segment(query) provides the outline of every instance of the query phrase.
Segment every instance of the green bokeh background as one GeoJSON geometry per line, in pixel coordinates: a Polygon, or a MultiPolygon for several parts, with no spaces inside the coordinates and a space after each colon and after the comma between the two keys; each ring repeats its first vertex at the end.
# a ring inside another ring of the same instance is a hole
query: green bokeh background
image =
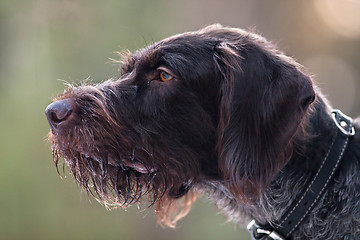
{"type": "Polygon", "coordinates": [[[49,128],[43,111],[54,96],[65,88],[63,81],[76,82],[89,78],[97,83],[118,74],[117,67],[109,63],[109,58],[117,58],[113,52],[125,49],[134,50],[173,34],[196,29],[215,22],[247,29],[251,28],[277,43],[286,53],[297,58],[314,76],[318,84],[329,97],[334,106],[353,116],[360,112],[359,96],[360,78],[360,2],[355,0],[332,1],[328,0],[309,1],[197,0],[174,1],[158,0],[81,0],[77,1],[65,0],[0,0],[0,239],[172,239],[251,239],[245,230],[227,222],[205,198],[200,199],[186,218],[181,221],[176,229],[164,229],[158,226],[152,209],[139,211],[135,206],[125,211],[120,209],[108,211],[76,186],[72,178],[65,175],[62,179],[58,176],[51,157],[50,146],[46,139],[49,128]]]}

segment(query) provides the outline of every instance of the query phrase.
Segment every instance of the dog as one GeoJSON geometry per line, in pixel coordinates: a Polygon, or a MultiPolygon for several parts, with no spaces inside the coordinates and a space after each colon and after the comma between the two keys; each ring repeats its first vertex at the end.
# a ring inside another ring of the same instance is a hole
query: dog
{"type": "Polygon", "coordinates": [[[199,194],[206,195],[231,222],[242,225],[250,221],[249,229],[254,239],[360,239],[360,148],[359,119],[352,120],[339,112],[332,113],[329,103],[300,64],[280,51],[271,43],[257,34],[216,24],[195,31],[181,34],[167,38],[134,53],[126,52],[121,53],[121,76],[95,85],[70,86],[49,105],[45,111],[51,130],[49,134],[55,163],[57,167],[61,158],[80,186],[107,206],[126,207],[138,201],[154,207],[160,224],[173,227],[179,219],[186,215],[199,194]],[[303,209],[295,225],[289,219],[301,202],[311,207],[303,209]],[[336,158],[332,171],[325,171],[327,158],[336,158]],[[307,202],[317,185],[321,186],[311,204],[307,202]],[[294,227],[287,232],[278,229],[286,222],[294,227]],[[337,136],[343,136],[344,140],[337,142],[337,136]],[[322,177],[326,179],[322,184],[318,183],[322,177]]]}

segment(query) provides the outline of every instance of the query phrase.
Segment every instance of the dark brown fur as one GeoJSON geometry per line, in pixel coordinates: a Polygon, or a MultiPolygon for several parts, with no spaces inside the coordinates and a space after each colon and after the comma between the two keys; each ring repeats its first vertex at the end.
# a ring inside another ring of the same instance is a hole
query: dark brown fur
{"type": "Polygon", "coordinates": [[[103,201],[107,205],[125,207],[142,199],[147,199],[151,205],[155,204],[160,223],[173,227],[177,220],[186,214],[199,192],[208,192],[219,207],[227,208],[220,203],[227,201],[238,213],[243,212],[247,218],[257,213],[262,214],[260,210],[252,210],[267,193],[281,186],[275,179],[296,179],[297,172],[312,172],[322,159],[296,162],[309,149],[308,144],[318,134],[312,129],[318,112],[326,114],[328,109],[318,90],[318,100],[313,104],[315,93],[311,79],[294,60],[281,53],[270,43],[258,35],[237,29],[213,25],[195,32],[186,33],[168,38],[133,54],[123,54],[122,73],[120,79],[113,79],[94,86],[72,86],[56,99],[60,104],[48,108],[47,113],[52,130],[50,134],[56,166],[62,157],[80,186],[103,201]],[[167,82],[160,81],[163,71],[173,77],[167,82]],[[283,173],[287,168],[289,175],[283,173]]]}

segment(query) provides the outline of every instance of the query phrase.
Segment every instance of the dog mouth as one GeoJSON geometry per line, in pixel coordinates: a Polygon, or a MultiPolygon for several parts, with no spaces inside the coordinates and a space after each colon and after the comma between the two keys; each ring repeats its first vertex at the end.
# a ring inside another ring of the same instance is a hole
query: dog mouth
{"type": "Polygon", "coordinates": [[[116,168],[120,168],[125,171],[130,171],[132,170],[142,174],[150,174],[155,173],[158,169],[158,167],[154,166],[150,166],[143,163],[134,159],[129,160],[125,159],[120,159],[113,156],[109,154],[109,155],[104,158],[99,158],[101,157],[94,156],[87,154],[81,153],[81,154],[86,160],[90,162],[93,161],[97,162],[101,168],[104,168],[104,165],[108,165],[108,166],[116,168]]]}
{"type": "Polygon", "coordinates": [[[126,207],[136,202],[140,201],[143,197],[152,204],[165,193],[163,187],[165,183],[161,174],[160,168],[152,164],[146,164],[141,162],[135,158],[130,158],[126,159],[111,153],[101,155],[80,151],[65,149],[60,149],[53,146],[53,158],[58,172],[61,176],[61,167],[59,165],[63,159],[63,165],[67,166],[70,172],[80,186],[106,206],[111,207],[126,207]]]}
{"type": "Polygon", "coordinates": [[[139,162],[132,162],[125,160],[122,161],[122,162],[124,166],[131,168],[140,173],[145,174],[153,173],[157,171],[157,168],[153,167],[147,167],[146,165],[139,162]]]}

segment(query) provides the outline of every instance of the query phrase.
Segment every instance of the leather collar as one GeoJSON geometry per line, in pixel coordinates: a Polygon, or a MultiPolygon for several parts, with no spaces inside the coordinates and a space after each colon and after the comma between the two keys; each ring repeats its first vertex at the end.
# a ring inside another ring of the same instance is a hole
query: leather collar
{"type": "Polygon", "coordinates": [[[339,110],[332,110],[332,117],[336,125],[338,130],[330,148],[325,157],[318,170],[301,196],[298,201],[294,202],[285,214],[274,224],[267,224],[264,226],[260,226],[254,219],[248,224],[247,228],[251,235],[253,240],[260,240],[264,239],[277,240],[284,240],[291,239],[291,235],[308,215],[324,192],[330,182],[333,178],[335,172],[338,167],[341,160],[347,147],[350,137],[355,135],[355,128],[354,130],[352,119],[344,114],[339,110]]]}

